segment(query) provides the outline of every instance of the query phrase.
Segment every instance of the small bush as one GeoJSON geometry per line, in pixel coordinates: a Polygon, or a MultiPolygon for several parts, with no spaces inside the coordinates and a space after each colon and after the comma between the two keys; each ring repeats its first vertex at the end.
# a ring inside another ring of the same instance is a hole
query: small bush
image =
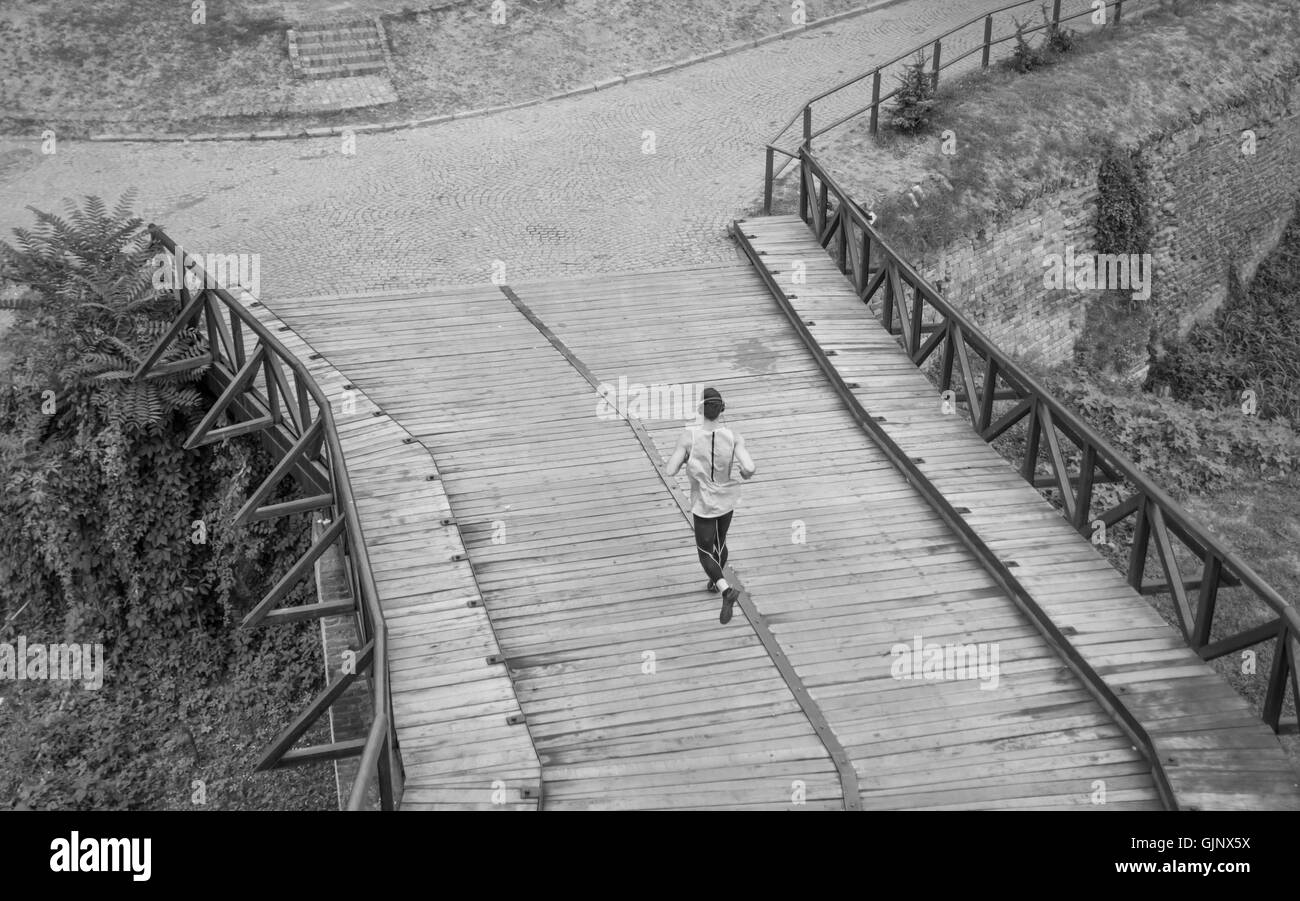
{"type": "Polygon", "coordinates": [[[1087,298],[1085,309],[1085,326],[1074,347],[1075,364],[1087,370],[1103,374],[1127,377],[1150,359],[1150,346],[1154,325],[1154,318],[1149,308],[1137,304],[1132,300],[1130,292],[1105,290],[1087,298]]]}
{"type": "Polygon", "coordinates": [[[897,131],[915,132],[927,127],[936,102],[932,76],[926,71],[928,60],[923,53],[918,52],[916,57],[899,78],[899,87],[892,110],[891,126],[897,131]]]}
{"type": "Polygon", "coordinates": [[[1048,12],[1045,3],[1042,8],[1044,20],[1047,26],[1046,46],[1054,54],[1061,54],[1069,52],[1074,46],[1074,35],[1073,31],[1061,27],[1060,23],[1052,19],[1048,12]]]}
{"type": "Polygon", "coordinates": [[[1197,406],[1228,406],[1241,419],[1241,394],[1248,389],[1255,391],[1259,419],[1281,418],[1300,422],[1300,327],[1295,316],[1296,299],[1300,296],[1300,215],[1289,224],[1277,249],[1259,268],[1248,290],[1242,288],[1230,267],[1229,297],[1212,320],[1196,325],[1185,339],[1152,365],[1149,382],[1169,387],[1174,396],[1197,406]]]}
{"type": "Polygon", "coordinates": [[[1011,68],[1020,73],[1026,73],[1042,67],[1046,62],[1046,56],[1042,48],[1033,46],[1024,36],[1025,26],[1016,20],[1016,31],[1015,38],[1016,42],[1010,62],[1011,68]]]}
{"type": "Polygon", "coordinates": [[[1048,389],[1130,458],[1157,483],[1179,494],[1195,494],[1227,487],[1239,482],[1291,473],[1300,457],[1300,440],[1286,421],[1265,422],[1243,416],[1239,409],[1200,410],[1171,398],[1160,398],[1112,384],[1100,385],[1088,375],[1077,371],[1068,376],[1057,373],[1046,380],[1048,389]]]}

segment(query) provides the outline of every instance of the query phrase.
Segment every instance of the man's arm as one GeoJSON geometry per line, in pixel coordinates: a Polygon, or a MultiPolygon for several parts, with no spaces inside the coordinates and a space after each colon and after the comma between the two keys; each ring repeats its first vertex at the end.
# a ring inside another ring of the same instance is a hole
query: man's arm
{"type": "Polygon", "coordinates": [[[743,438],[737,435],[735,446],[735,455],[740,464],[740,473],[743,479],[748,480],[756,473],[756,466],[744,444],[743,438]]]}
{"type": "Polygon", "coordinates": [[[688,457],[690,446],[690,439],[689,432],[683,431],[671,456],[664,466],[663,471],[665,475],[670,478],[675,476],[688,457]]]}

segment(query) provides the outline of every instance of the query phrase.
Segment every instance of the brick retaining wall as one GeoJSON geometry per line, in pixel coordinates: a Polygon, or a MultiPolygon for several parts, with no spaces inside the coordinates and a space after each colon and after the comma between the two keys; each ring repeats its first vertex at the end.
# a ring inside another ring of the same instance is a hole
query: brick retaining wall
{"type": "MultiPolygon", "coordinates": [[[[1147,139],[1141,144],[1152,175],[1156,232],[1153,248],[1155,287],[1163,305],[1177,316],[1180,334],[1218,308],[1227,296],[1230,266],[1246,283],[1277,243],[1300,197],[1300,115],[1290,101],[1293,84],[1263,89],[1253,106],[1219,112],[1170,134],[1147,139]],[[1241,152],[1243,130],[1254,130],[1257,150],[1252,157],[1241,152]]],[[[1070,187],[1045,196],[1002,222],[920,261],[917,270],[963,308],[1005,351],[1050,365],[1071,361],[1076,340],[1082,333],[1090,293],[1043,288],[1044,259],[1073,243],[1076,253],[1093,253],[1093,228],[1098,194],[1095,168],[1070,187]]]]}

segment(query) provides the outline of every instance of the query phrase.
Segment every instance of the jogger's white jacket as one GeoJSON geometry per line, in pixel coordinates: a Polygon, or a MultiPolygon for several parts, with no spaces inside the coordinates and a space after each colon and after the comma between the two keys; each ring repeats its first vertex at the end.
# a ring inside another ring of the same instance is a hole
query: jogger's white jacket
{"type": "Polygon", "coordinates": [[[691,489],[691,512],[698,516],[714,518],[733,511],[739,503],[741,483],[735,468],[737,461],[746,473],[754,471],[754,465],[745,448],[742,438],[727,427],[706,428],[698,426],[687,427],[690,444],[686,467],[691,489]]]}

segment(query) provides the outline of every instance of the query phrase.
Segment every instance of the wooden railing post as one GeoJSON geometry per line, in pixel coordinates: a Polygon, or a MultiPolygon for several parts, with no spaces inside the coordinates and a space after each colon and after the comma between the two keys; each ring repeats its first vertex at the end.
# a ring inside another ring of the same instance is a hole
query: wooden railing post
{"type": "MultiPolygon", "coordinates": [[[[1284,623],[1280,623],[1275,644],[1270,676],[1262,711],[1262,719],[1275,733],[1279,731],[1281,714],[1285,697],[1289,672],[1295,661],[1290,660],[1290,651],[1288,639],[1288,626],[1284,623]]],[[[1300,697],[1297,697],[1297,704],[1300,705],[1300,697]]]]}
{"type": "Polygon", "coordinates": [[[986,362],[979,413],[976,423],[977,432],[982,433],[992,422],[996,392],[997,374],[998,370],[996,358],[992,354],[988,354],[986,362]]]}
{"type": "Polygon", "coordinates": [[[1052,23],[1054,28],[1059,28],[1061,16],[1060,15],[1061,0],[1054,0],[1052,18],[1052,23]]]}
{"type": "Polygon", "coordinates": [[[809,222],[809,214],[808,197],[810,186],[807,157],[801,151],[799,159],[800,178],[799,201],[799,216],[804,222],[809,222]]]}
{"type": "Polygon", "coordinates": [[[1087,443],[1083,451],[1076,497],[1075,515],[1072,524],[1082,534],[1091,538],[1091,522],[1090,515],[1094,486],[1094,473],[1096,466],[1096,449],[1091,443],[1087,443]]]}
{"type": "Polygon", "coordinates": [[[873,85],[870,124],[870,133],[875,136],[878,131],[878,123],[881,81],[881,73],[878,68],[873,75],[873,85]]]}
{"type": "Polygon", "coordinates": [[[993,18],[991,14],[986,17],[985,21],[983,45],[981,67],[986,70],[989,66],[991,46],[993,25],[993,18]]]}
{"type": "Polygon", "coordinates": [[[803,139],[802,146],[811,151],[812,121],[812,109],[810,104],[804,107],[803,112],[803,139]]]}
{"type": "Polygon", "coordinates": [[[956,357],[956,342],[961,339],[960,330],[955,321],[949,316],[944,325],[944,339],[941,357],[941,366],[939,378],[939,387],[941,392],[950,389],[952,383],[954,364],[956,357]]]}
{"type": "Polygon", "coordinates": [[[939,80],[941,52],[942,48],[940,39],[936,39],[934,44],[933,55],[933,63],[931,80],[932,82],[932,91],[937,91],[939,80]]]}
{"type": "Polygon", "coordinates": [[[774,148],[769,145],[766,149],[765,184],[764,191],[764,215],[771,216],[772,204],[774,173],[774,148]]]}
{"type": "Polygon", "coordinates": [[[851,226],[851,218],[847,204],[848,200],[841,196],[837,196],[837,210],[836,214],[839,222],[837,237],[837,255],[839,259],[839,268],[842,273],[848,274],[850,265],[848,246],[848,232],[851,226]]]}
{"type": "Polygon", "coordinates": [[[872,243],[866,226],[861,229],[861,266],[856,291],[860,299],[862,299],[870,278],[871,254],[872,243]]]}
{"type": "Polygon", "coordinates": [[[882,319],[887,331],[893,334],[894,310],[894,278],[895,270],[892,258],[887,258],[881,261],[884,268],[884,276],[881,286],[884,292],[884,301],[882,307],[882,319]]]}
{"type": "Polygon", "coordinates": [[[1115,12],[1113,22],[1113,24],[1118,25],[1121,19],[1122,13],[1123,0],[1115,0],[1115,12]]]}
{"type": "Polygon", "coordinates": [[[1150,533],[1150,520],[1147,507],[1150,502],[1148,498],[1143,497],[1137,511],[1137,515],[1127,574],[1128,584],[1136,591],[1141,591],[1148,552],[1150,533]]]}
{"type": "Polygon", "coordinates": [[[1021,476],[1032,485],[1036,477],[1037,462],[1040,449],[1040,429],[1038,411],[1038,399],[1035,398],[1029,409],[1027,425],[1025,458],[1022,464],[1021,476]]]}
{"type": "Polygon", "coordinates": [[[1211,551],[1207,550],[1198,597],[1194,626],[1190,639],[1192,648],[1197,651],[1209,642],[1218,589],[1221,580],[1222,564],[1218,557],[1211,551]]]}

